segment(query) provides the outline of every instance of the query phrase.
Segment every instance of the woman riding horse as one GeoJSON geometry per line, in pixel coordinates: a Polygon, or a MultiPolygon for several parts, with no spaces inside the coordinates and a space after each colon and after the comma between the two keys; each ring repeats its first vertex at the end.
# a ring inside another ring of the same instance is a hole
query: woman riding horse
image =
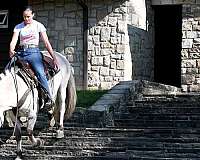
{"type": "Polygon", "coordinates": [[[32,7],[28,6],[24,8],[23,15],[24,20],[23,22],[15,26],[14,31],[10,45],[10,48],[9,53],[11,58],[16,54],[15,49],[18,40],[18,36],[20,38],[20,42],[18,52],[18,58],[23,61],[28,62],[31,66],[35,74],[41,85],[46,92],[47,93],[46,106],[47,106],[51,105],[54,101],[48,85],[48,82],[44,71],[44,67],[41,53],[38,48],[40,35],[42,39],[45,45],[45,46],[53,59],[54,64],[58,69],[58,64],[57,60],[55,56],[47,35],[46,33],[46,29],[43,24],[33,19],[34,15],[32,8],[32,7]]]}

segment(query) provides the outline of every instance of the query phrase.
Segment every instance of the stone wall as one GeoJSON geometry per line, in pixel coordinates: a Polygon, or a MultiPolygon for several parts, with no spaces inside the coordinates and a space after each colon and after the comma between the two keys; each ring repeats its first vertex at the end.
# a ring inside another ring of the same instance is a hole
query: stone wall
{"type": "MultiPolygon", "coordinates": [[[[35,11],[36,15],[35,19],[41,22],[45,25],[47,29],[47,33],[54,50],[63,54],[64,54],[72,65],[74,70],[74,74],[77,88],[83,88],[83,43],[82,24],[83,22],[82,7],[74,0],[29,0],[29,4],[32,5],[35,11]]],[[[43,43],[40,43],[41,50],[45,48],[44,47],[43,43]]]]}
{"type": "Polygon", "coordinates": [[[182,39],[182,87],[184,91],[188,91],[191,92],[196,91],[200,91],[200,48],[199,50],[200,44],[200,4],[196,5],[184,5],[183,8],[183,15],[182,32],[183,30],[182,39]]]}
{"type": "MultiPolygon", "coordinates": [[[[151,28],[150,30],[151,25],[147,26],[146,19],[146,13],[147,7],[149,10],[150,1],[145,2],[145,0],[139,0],[141,1],[133,0],[124,1],[120,0],[116,1],[109,0],[105,1],[99,0],[88,0],[87,4],[89,7],[89,18],[88,51],[88,59],[89,63],[88,72],[88,87],[91,88],[101,89],[110,88],[116,84],[120,81],[124,81],[143,77],[147,79],[151,79],[153,74],[153,58],[152,54],[153,48],[153,33],[151,28]]],[[[148,10],[149,14],[151,12],[148,10]]]]}

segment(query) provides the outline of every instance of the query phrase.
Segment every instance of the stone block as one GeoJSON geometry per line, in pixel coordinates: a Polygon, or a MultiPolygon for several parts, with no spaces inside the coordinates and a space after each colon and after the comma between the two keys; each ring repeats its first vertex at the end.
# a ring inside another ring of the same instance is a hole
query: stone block
{"type": "Polygon", "coordinates": [[[111,29],[108,27],[103,27],[105,28],[101,28],[100,37],[100,39],[102,42],[110,40],[110,35],[111,29]]]}
{"type": "Polygon", "coordinates": [[[107,67],[100,67],[100,75],[104,76],[108,76],[109,74],[109,68],[107,67]]]}
{"type": "Polygon", "coordinates": [[[117,63],[116,68],[120,70],[123,70],[124,68],[124,61],[122,60],[117,60],[117,63]]]}
{"type": "Polygon", "coordinates": [[[91,65],[93,65],[102,66],[103,64],[103,57],[92,57],[91,60],[91,65]]]}
{"type": "Polygon", "coordinates": [[[182,48],[192,48],[193,40],[194,39],[183,39],[182,42],[182,48]]]}

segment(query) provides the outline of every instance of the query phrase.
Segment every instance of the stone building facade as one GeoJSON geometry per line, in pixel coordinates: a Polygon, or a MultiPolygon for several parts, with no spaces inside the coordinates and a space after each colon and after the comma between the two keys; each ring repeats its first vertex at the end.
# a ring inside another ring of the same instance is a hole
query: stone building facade
{"type": "Polygon", "coordinates": [[[195,3],[183,5],[183,11],[182,32],[182,53],[181,51],[182,59],[182,87],[184,91],[188,91],[193,92],[200,91],[200,40],[200,1],[196,1],[197,5],[195,3]]]}
{"type": "Polygon", "coordinates": [[[86,0],[82,1],[76,0],[29,0],[28,2],[36,11],[36,18],[40,21],[44,23],[48,30],[48,34],[51,42],[55,50],[62,53],[66,56],[73,67],[77,88],[82,89],[88,88],[95,89],[109,89],[120,81],[136,79],[144,79],[154,81],[154,73],[155,69],[154,62],[154,48],[155,44],[154,21],[154,6],[163,5],[182,5],[182,29],[181,70],[181,86],[184,91],[200,91],[200,58],[199,54],[200,36],[200,0],[110,0],[86,0]],[[84,22],[84,8],[81,2],[87,7],[88,22],[87,30],[85,31],[83,26],[84,22]],[[87,52],[84,52],[85,48],[87,52]]]}
{"type": "Polygon", "coordinates": [[[62,53],[66,56],[73,67],[77,86],[81,89],[83,88],[102,89],[109,89],[120,81],[129,80],[133,78],[143,78],[153,80],[153,32],[151,27],[147,33],[146,31],[147,27],[146,24],[147,12],[151,13],[151,10],[146,11],[146,5],[150,7],[150,1],[141,0],[139,3],[137,0],[124,1],[126,0],[118,0],[114,1],[110,0],[105,1],[99,0],[91,0],[83,1],[88,8],[87,54],[87,61],[84,62],[83,47],[84,49],[83,36],[83,8],[77,1],[73,0],[36,0],[38,1],[29,0],[28,4],[32,5],[36,12],[36,19],[42,22],[47,27],[49,38],[55,50],[62,53]],[[84,75],[87,74],[87,82],[84,82],[84,75]],[[87,68],[84,70],[84,63],[87,63],[87,68]]]}

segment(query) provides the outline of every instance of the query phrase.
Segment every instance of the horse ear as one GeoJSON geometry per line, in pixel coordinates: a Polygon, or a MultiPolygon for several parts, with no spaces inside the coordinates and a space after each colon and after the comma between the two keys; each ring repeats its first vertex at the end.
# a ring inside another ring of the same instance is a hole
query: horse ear
{"type": "Polygon", "coordinates": [[[9,70],[5,70],[5,75],[8,75],[9,74],[9,70]]]}
{"type": "Polygon", "coordinates": [[[4,72],[0,74],[0,80],[2,80],[5,75],[5,70],[4,72]]]}

